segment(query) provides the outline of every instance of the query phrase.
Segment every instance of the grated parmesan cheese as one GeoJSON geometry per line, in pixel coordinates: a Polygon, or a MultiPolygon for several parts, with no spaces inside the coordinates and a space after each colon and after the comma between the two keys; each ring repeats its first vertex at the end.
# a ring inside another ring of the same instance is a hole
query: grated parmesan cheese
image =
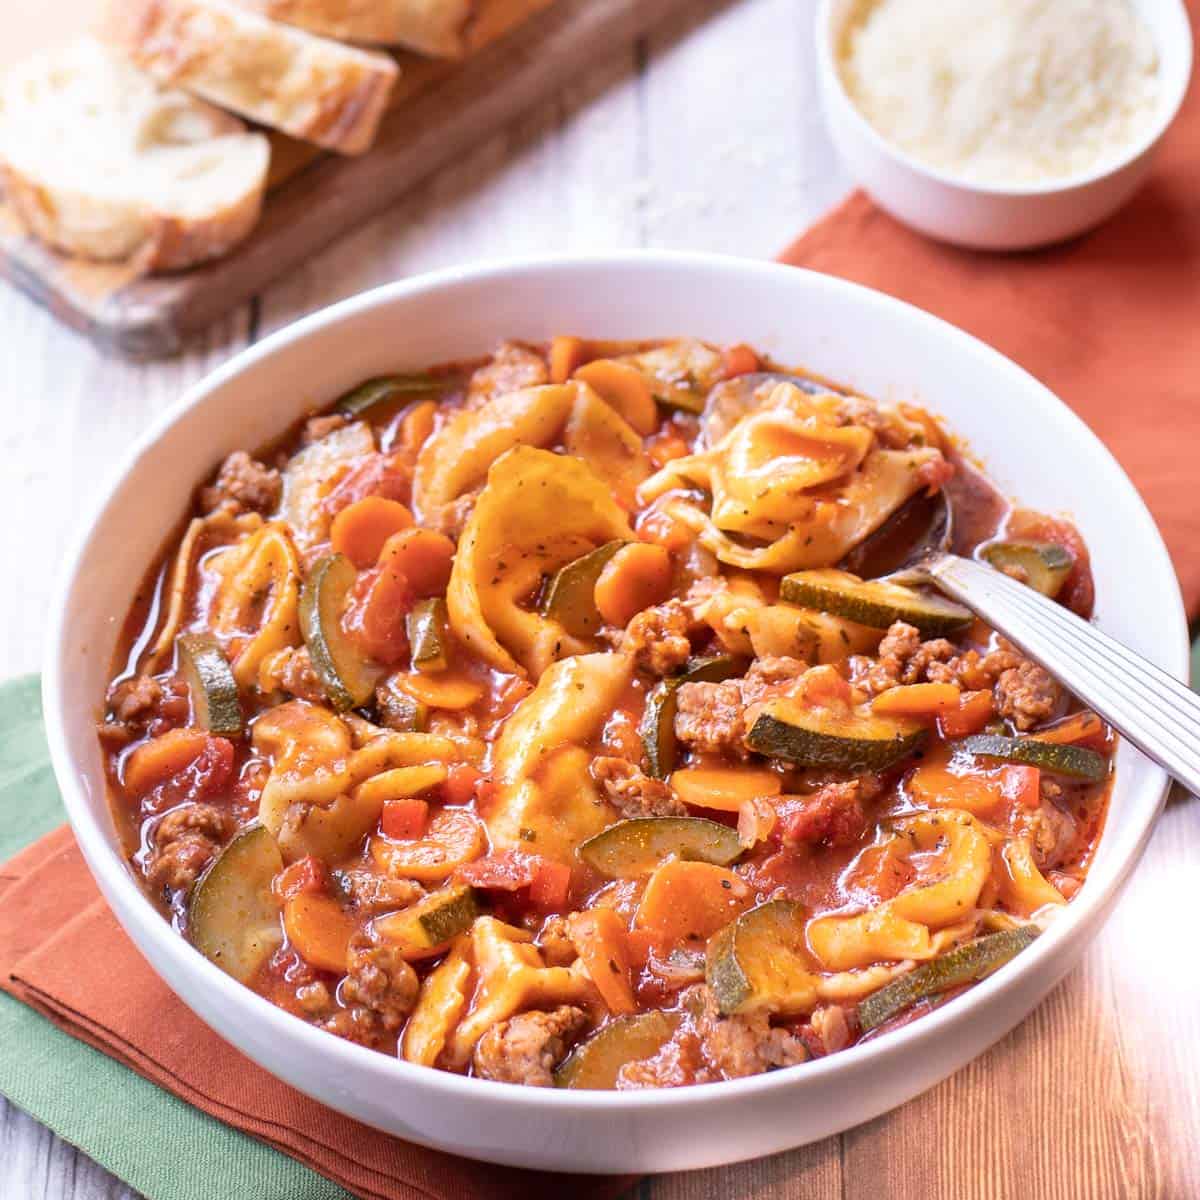
{"type": "Polygon", "coordinates": [[[920,161],[971,181],[998,185],[1030,183],[1082,174],[1113,160],[1149,129],[1159,102],[1158,61],[1152,37],[1125,0],[858,0],[838,47],[839,66],[846,90],[858,109],[884,138],[920,161]]]}

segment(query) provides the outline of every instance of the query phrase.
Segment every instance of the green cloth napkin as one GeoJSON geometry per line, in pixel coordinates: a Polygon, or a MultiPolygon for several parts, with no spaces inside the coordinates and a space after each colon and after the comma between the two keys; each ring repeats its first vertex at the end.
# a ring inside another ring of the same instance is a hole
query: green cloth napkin
{"type": "MultiPolygon", "coordinates": [[[[0,992],[0,1093],[141,1193],[154,1200],[353,1200],[349,1193],[291,1158],[204,1114],[92,1048],[66,1034],[14,998],[0,992]]],[[[66,819],[51,770],[42,723],[39,679],[27,676],[0,684],[0,864],[66,819]]]]}

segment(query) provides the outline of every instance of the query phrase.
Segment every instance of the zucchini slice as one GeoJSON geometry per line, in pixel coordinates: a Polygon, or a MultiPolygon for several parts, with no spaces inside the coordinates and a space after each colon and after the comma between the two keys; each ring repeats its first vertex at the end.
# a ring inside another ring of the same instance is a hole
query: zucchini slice
{"type": "Polygon", "coordinates": [[[1026,925],[1018,928],[998,931],[963,944],[887,984],[860,1002],[857,1009],[858,1020],[864,1033],[875,1029],[914,1004],[957,986],[978,981],[995,971],[1032,943],[1040,932],[1036,926],[1026,925]]]}
{"type": "Polygon", "coordinates": [[[569,635],[584,639],[594,637],[603,623],[594,600],[595,585],[604,567],[618,550],[627,543],[623,540],[617,539],[604,544],[561,567],[554,575],[545,591],[539,608],[542,615],[558,622],[569,635]]]}
{"type": "Polygon", "coordinates": [[[445,598],[437,597],[419,601],[406,616],[406,630],[411,649],[411,660],[413,667],[422,672],[443,672],[448,665],[447,648],[448,616],[445,598]]]}
{"type": "Polygon", "coordinates": [[[300,605],[301,630],[309,650],[313,666],[334,708],[342,711],[363,705],[372,695],[379,675],[343,630],[341,622],[347,595],[356,578],[356,571],[351,561],[341,554],[327,554],[317,561],[303,587],[300,605]]]}
{"type": "Polygon", "coordinates": [[[954,749],[961,750],[976,756],[993,758],[1034,766],[1051,773],[1092,781],[1104,779],[1108,772],[1108,760],[1095,750],[1079,746],[1042,741],[1035,738],[1018,738],[986,733],[970,736],[954,744],[954,749]]]}
{"type": "Polygon", "coordinates": [[[395,913],[376,918],[372,925],[373,931],[395,947],[404,959],[420,959],[438,954],[457,936],[470,928],[480,911],[476,892],[471,886],[459,885],[445,888],[430,894],[416,904],[395,913]]]}
{"type": "Polygon", "coordinates": [[[990,565],[999,570],[1009,570],[1037,591],[1051,598],[1058,595],[1075,564],[1075,558],[1068,550],[1058,544],[1028,540],[1011,540],[990,543],[980,550],[980,557],[990,565]]]}
{"type": "Polygon", "coordinates": [[[239,831],[192,887],[188,902],[188,930],[191,942],[207,958],[240,982],[246,982],[283,941],[279,906],[272,892],[272,880],[283,868],[283,860],[275,838],[263,825],[252,824],[239,831]]]}
{"type": "Polygon", "coordinates": [[[349,417],[359,418],[376,408],[387,403],[443,390],[444,382],[430,375],[418,374],[402,374],[377,377],[367,380],[342,396],[336,404],[336,411],[349,417]]]}
{"type": "Polygon", "coordinates": [[[577,1089],[614,1090],[621,1067],[628,1063],[651,1057],[669,1040],[679,1023],[680,1015],[656,1010],[640,1014],[623,1016],[613,1019],[572,1051],[554,1073],[555,1087],[577,1089]]]}
{"type": "Polygon", "coordinates": [[[649,874],[669,857],[726,866],[738,857],[742,850],[736,829],[704,818],[688,817],[645,817],[621,820],[580,844],[576,852],[584,862],[608,878],[634,878],[649,874]]]}
{"type": "Polygon", "coordinates": [[[190,634],[178,638],[179,662],[190,693],[195,723],[215,734],[233,737],[240,735],[243,728],[243,718],[236,681],[228,660],[215,638],[208,634],[190,634]]]}
{"type": "Polygon", "coordinates": [[[678,750],[674,727],[677,705],[677,689],[685,682],[721,682],[743,672],[744,664],[733,657],[721,655],[691,661],[681,674],[664,679],[652,689],[648,695],[639,728],[650,773],[656,779],[666,779],[677,766],[678,750]]]}
{"type": "Polygon", "coordinates": [[[749,910],[709,940],[705,979],[723,1014],[765,1011],[776,1014],[793,1015],[810,1011],[817,999],[816,986],[817,977],[805,943],[805,911],[801,905],[791,900],[773,900],[749,910]]]}
{"type": "Polygon", "coordinates": [[[399,687],[390,683],[386,683],[377,690],[375,697],[376,707],[383,724],[393,730],[401,732],[424,732],[428,726],[429,710],[427,705],[399,687]]]}
{"type": "Polygon", "coordinates": [[[833,569],[819,569],[794,573],[782,578],[779,597],[787,603],[818,610],[878,629],[887,629],[894,621],[903,621],[916,627],[925,638],[953,635],[968,627],[974,619],[969,610],[933,593],[925,593],[883,581],[865,581],[849,573],[833,569]]]}
{"type": "Polygon", "coordinates": [[[919,750],[927,739],[929,730],[922,722],[912,719],[880,716],[863,707],[844,713],[804,706],[791,699],[779,698],[765,703],[746,738],[746,743],[752,750],[769,757],[784,759],[807,766],[835,768],[861,772],[883,770],[919,750]]]}

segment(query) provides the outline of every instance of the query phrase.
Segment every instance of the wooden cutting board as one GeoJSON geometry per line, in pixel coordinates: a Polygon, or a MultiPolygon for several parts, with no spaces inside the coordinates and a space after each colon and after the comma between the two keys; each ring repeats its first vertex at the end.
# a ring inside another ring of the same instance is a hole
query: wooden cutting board
{"type": "MultiPolygon", "coordinates": [[[[504,127],[570,82],[584,65],[590,67],[686,4],[688,0],[482,0],[470,34],[470,54],[458,62],[434,61],[399,52],[401,75],[374,148],[360,158],[340,158],[273,132],[270,182],[262,219],[252,236],[225,259],[178,274],[140,278],[126,266],[87,263],[61,256],[26,235],[0,199],[0,273],[104,349],[142,360],[175,353],[191,335],[261,290],[272,279],[305,260],[329,242],[387,207],[414,183],[504,127]]],[[[16,13],[0,46],[0,68],[33,49],[62,40],[64,28],[86,29],[101,0],[4,0],[16,13]]]]}

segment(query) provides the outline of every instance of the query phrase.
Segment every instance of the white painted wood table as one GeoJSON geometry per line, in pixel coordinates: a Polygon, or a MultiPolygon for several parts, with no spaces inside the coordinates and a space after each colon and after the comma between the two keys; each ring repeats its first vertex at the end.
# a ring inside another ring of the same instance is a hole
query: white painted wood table
{"type": "MultiPolygon", "coordinates": [[[[702,0],[685,20],[636,43],[615,61],[587,65],[575,87],[418,189],[405,203],[324,253],[225,320],[175,362],[139,366],[105,358],[9,288],[0,286],[0,557],[6,565],[0,601],[0,676],[38,668],[49,590],[64,540],[114,460],[134,436],[186,386],[248,343],[330,302],[401,276],[491,255],[643,247],[700,249],[767,258],[847,191],[848,181],[833,157],[816,106],[811,59],[811,0],[702,0]]],[[[1200,854],[1200,814],[1194,801],[1177,800],[1167,812],[1125,900],[1082,966],[1020,1029],[957,1077],[890,1116],[818,1145],[752,1164],[646,1181],[641,1198],[856,1198],[861,1197],[1179,1200],[1200,1195],[1200,974],[1192,930],[1178,943],[1164,917],[1172,907],[1186,924],[1187,888],[1200,854]]],[[[0,1098],[0,1198],[13,1200],[128,1200],[132,1192],[0,1098]]]]}

